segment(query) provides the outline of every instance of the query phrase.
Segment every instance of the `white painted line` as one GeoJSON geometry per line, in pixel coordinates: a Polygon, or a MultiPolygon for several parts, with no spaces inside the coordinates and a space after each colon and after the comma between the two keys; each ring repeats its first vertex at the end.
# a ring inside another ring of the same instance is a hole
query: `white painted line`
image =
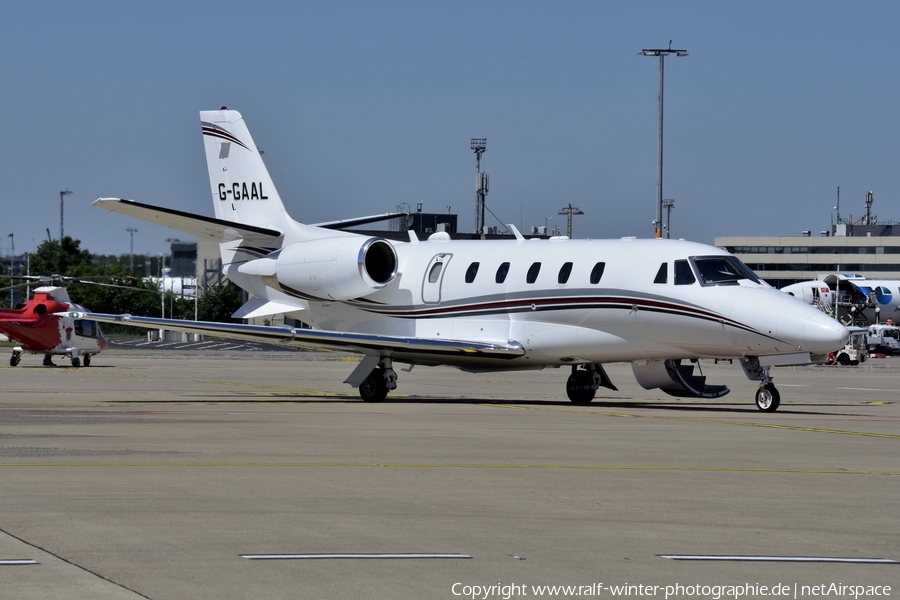
{"type": "Polygon", "coordinates": [[[277,554],[259,555],[245,554],[239,555],[243,558],[253,560],[298,560],[321,559],[471,559],[469,555],[453,553],[338,553],[334,554],[277,554]]]}
{"type": "Polygon", "coordinates": [[[36,560],[30,559],[0,559],[0,566],[11,565],[35,565],[39,564],[36,560]]]}
{"type": "Polygon", "coordinates": [[[891,393],[896,390],[869,388],[843,387],[837,387],[833,389],[839,390],[860,391],[868,391],[887,392],[891,393]]]}
{"type": "Polygon", "coordinates": [[[900,564],[900,562],[894,560],[881,558],[861,558],[827,557],[789,556],[751,556],[729,555],[657,555],[661,557],[676,560],[719,561],[758,561],[781,562],[817,562],[842,563],[887,564],[900,564]]]}

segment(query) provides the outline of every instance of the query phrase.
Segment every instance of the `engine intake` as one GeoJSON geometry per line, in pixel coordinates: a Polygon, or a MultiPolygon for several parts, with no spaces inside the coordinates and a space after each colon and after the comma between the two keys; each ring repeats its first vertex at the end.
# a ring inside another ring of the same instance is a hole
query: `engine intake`
{"type": "Polygon", "coordinates": [[[308,299],[348,300],[369,295],[391,283],[397,274],[398,260],[393,244],[382,238],[353,236],[339,236],[290,245],[260,261],[275,259],[274,272],[263,277],[266,283],[289,294],[308,299]]]}

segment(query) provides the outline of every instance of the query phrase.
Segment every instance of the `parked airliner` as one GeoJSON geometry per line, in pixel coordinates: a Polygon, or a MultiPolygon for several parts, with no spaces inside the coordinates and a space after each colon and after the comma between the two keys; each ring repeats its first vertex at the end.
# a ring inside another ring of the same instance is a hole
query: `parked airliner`
{"type": "Polygon", "coordinates": [[[240,113],[224,109],[200,112],[215,218],[116,198],[101,198],[94,205],[220,242],[224,275],[249,293],[250,299],[234,316],[240,318],[283,314],[311,325],[313,329],[204,322],[90,313],[91,319],[313,348],[338,349],[365,355],[346,380],[367,401],[382,401],[397,385],[396,365],[450,365],[469,372],[566,367],[571,371],[566,384],[567,396],[577,405],[592,401],[599,386],[615,390],[602,365],[609,362],[631,362],[639,385],[681,397],[717,398],[729,393],[727,386],[706,384],[705,376],[694,374],[696,358],[738,359],[749,379],[759,382],[755,403],[763,411],[776,411],[781,400],[770,373],[770,366],[813,363],[847,343],[848,330],[810,305],[770,287],[734,256],[718,248],[693,242],[660,239],[576,240],[561,237],[528,241],[511,225],[515,240],[453,240],[442,231],[420,241],[412,231],[405,243],[341,230],[372,217],[315,225],[301,224],[289,216],[240,113]]]}
{"type": "Polygon", "coordinates": [[[836,274],[822,275],[819,279],[801,282],[781,288],[781,290],[833,314],[846,325],[867,326],[880,323],[889,319],[893,322],[900,320],[900,280],[872,280],[858,274],[836,274]]]}

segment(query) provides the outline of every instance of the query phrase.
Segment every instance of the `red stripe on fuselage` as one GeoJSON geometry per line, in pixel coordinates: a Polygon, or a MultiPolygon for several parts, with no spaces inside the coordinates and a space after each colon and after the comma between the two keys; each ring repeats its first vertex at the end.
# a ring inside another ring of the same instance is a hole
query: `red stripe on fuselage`
{"type": "Polygon", "coordinates": [[[502,312],[528,309],[533,305],[537,308],[555,307],[560,308],[578,307],[631,309],[635,307],[681,312],[700,317],[727,321],[733,324],[739,324],[727,317],[708,311],[680,304],[637,298],[610,296],[570,296],[568,297],[551,297],[511,300],[442,307],[402,310],[382,310],[365,307],[359,307],[368,312],[402,318],[416,318],[446,316],[472,316],[489,312],[502,312]]]}

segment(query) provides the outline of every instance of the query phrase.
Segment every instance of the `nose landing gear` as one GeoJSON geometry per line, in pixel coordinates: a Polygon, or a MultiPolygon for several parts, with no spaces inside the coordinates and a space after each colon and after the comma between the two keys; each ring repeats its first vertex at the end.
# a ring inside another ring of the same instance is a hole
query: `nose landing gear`
{"type": "Polygon", "coordinates": [[[756,394],[755,400],[758,407],[761,411],[768,412],[774,412],[780,406],[780,394],[774,385],[770,382],[760,386],[756,394]]]}
{"type": "Polygon", "coordinates": [[[757,406],[761,411],[768,412],[773,412],[777,410],[780,405],[780,394],[772,381],[769,368],[761,365],[758,357],[746,357],[740,359],[741,364],[748,379],[759,381],[759,387],[756,393],[755,400],[757,406]]]}

